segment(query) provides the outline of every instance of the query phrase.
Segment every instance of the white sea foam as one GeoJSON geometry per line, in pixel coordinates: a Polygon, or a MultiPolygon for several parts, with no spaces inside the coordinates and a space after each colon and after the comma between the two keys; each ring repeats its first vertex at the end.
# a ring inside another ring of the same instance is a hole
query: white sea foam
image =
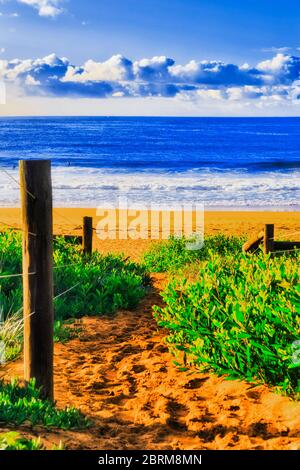
{"type": "MultiPolygon", "coordinates": [[[[58,207],[118,207],[120,199],[127,198],[132,208],[136,204],[144,204],[169,205],[175,207],[184,204],[198,204],[203,203],[207,209],[241,209],[262,208],[292,210],[298,210],[300,206],[300,171],[296,170],[292,172],[261,172],[257,174],[251,174],[244,171],[206,171],[178,173],[160,173],[140,172],[126,173],[90,168],[62,167],[53,167],[52,172],[54,205],[58,207]]],[[[18,184],[0,170],[0,207],[12,207],[20,205],[19,189],[18,184]]],[[[12,177],[18,180],[18,170],[7,170],[12,177]]]]}

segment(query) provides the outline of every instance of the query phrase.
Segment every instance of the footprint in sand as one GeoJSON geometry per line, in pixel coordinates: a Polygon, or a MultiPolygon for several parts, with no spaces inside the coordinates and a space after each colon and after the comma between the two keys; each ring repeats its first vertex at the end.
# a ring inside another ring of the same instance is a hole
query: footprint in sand
{"type": "Polygon", "coordinates": [[[268,428],[268,423],[265,423],[260,421],[251,424],[248,429],[248,435],[251,437],[260,437],[264,440],[271,439],[269,438],[273,437],[268,428]]]}
{"type": "Polygon", "coordinates": [[[124,374],[124,378],[125,378],[129,385],[128,386],[124,385],[123,386],[124,390],[126,390],[126,395],[128,391],[129,396],[130,395],[134,394],[137,390],[136,380],[130,373],[126,371],[124,374]]]}
{"type": "Polygon", "coordinates": [[[247,392],[246,393],[247,397],[254,400],[258,401],[259,400],[261,396],[260,392],[256,391],[249,391],[247,392]]]}
{"type": "Polygon", "coordinates": [[[185,418],[188,412],[188,408],[184,405],[178,402],[174,399],[169,399],[169,400],[166,407],[166,411],[168,412],[170,416],[167,420],[167,425],[173,429],[173,430],[183,432],[183,431],[187,431],[187,426],[185,422],[181,421],[181,420],[185,418]]]}
{"type": "Polygon", "coordinates": [[[170,350],[167,349],[169,348],[163,345],[159,345],[155,347],[155,350],[160,353],[166,353],[170,350]]]}
{"type": "Polygon", "coordinates": [[[240,407],[238,406],[233,405],[228,408],[229,411],[234,411],[232,412],[240,410],[240,407]]]}
{"type": "Polygon", "coordinates": [[[119,362],[125,357],[129,355],[138,354],[141,352],[141,348],[138,346],[124,345],[119,351],[112,359],[113,362],[119,362]]]}
{"type": "Polygon", "coordinates": [[[203,384],[204,383],[208,380],[208,377],[203,377],[205,378],[196,378],[191,380],[186,384],[184,386],[185,389],[195,389],[200,388],[203,384]]]}
{"type": "Polygon", "coordinates": [[[129,397],[122,392],[118,395],[108,397],[105,401],[105,403],[117,405],[121,405],[121,404],[123,401],[129,399],[127,398],[129,397]]]}
{"type": "Polygon", "coordinates": [[[232,430],[222,425],[216,425],[209,428],[210,429],[205,429],[198,432],[198,436],[206,443],[212,442],[217,438],[215,437],[219,436],[223,439],[227,433],[232,430]]]}
{"type": "Polygon", "coordinates": [[[132,370],[135,373],[141,373],[145,371],[146,369],[146,367],[145,366],[140,364],[135,364],[137,365],[133,365],[132,370]]]}

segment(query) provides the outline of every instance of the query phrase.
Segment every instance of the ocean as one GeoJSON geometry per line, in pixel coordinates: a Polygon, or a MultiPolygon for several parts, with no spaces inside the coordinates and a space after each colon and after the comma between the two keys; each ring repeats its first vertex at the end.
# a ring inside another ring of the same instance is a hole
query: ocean
{"type": "Polygon", "coordinates": [[[19,206],[19,187],[14,179],[18,179],[18,160],[47,158],[52,160],[52,171],[54,204],[58,207],[115,207],[127,198],[129,206],[154,204],[170,207],[179,207],[183,204],[203,204],[207,210],[300,210],[300,118],[190,118],[156,117],[47,117],[41,118],[0,118],[0,171],[0,189],[0,207],[19,206]]]}

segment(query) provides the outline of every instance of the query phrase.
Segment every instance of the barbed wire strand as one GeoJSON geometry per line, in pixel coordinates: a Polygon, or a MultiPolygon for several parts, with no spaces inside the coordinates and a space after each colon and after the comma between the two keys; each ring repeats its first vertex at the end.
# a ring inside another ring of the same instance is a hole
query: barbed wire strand
{"type": "Polygon", "coordinates": [[[69,292],[76,288],[77,286],[81,284],[81,282],[79,282],[70,288],[61,293],[56,296],[55,296],[53,300],[56,300],[64,295],[69,292]]]}
{"type": "Polygon", "coordinates": [[[277,250],[270,252],[273,253],[289,253],[293,252],[300,251],[300,248],[293,248],[295,249],[287,250],[277,250]]]}
{"type": "MultiPolygon", "coordinates": [[[[75,226],[74,221],[70,221],[72,220],[68,218],[65,214],[61,213],[59,209],[55,208],[53,208],[53,213],[57,215],[63,219],[68,222],[68,225],[75,226]]],[[[79,227],[75,227],[74,230],[78,228],[78,229],[83,227],[81,226],[77,226],[79,227]]]]}
{"type": "MultiPolygon", "coordinates": [[[[23,317],[16,321],[17,326],[19,323],[23,323],[25,319],[27,319],[31,317],[31,316],[35,314],[35,312],[33,312],[28,315],[24,317],[23,317]]],[[[23,307],[17,311],[15,315],[18,315],[23,309],[23,307]]]]}
{"type": "MultiPolygon", "coordinates": [[[[7,171],[4,168],[0,167],[0,170],[6,174],[11,180],[17,184],[20,189],[21,185],[19,181],[15,178],[7,171]]],[[[36,196],[32,194],[29,190],[25,189],[27,190],[25,190],[28,195],[29,195],[34,199],[36,199],[36,196]]]]}
{"type": "MultiPolygon", "coordinates": [[[[8,275],[0,275],[0,279],[12,278],[17,277],[22,277],[25,275],[23,274],[12,274],[8,275]]],[[[28,275],[36,275],[36,272],[32,273],[28,273],[28,275]]]]}
{"type": "MultiPolygon", "coordinates": [[[[24,233],[24,230],[23,229],[19,227],[15,227],[4,222],[1,222],[0,220],[0,225],[4,225],[10,229],[12,229],[12,231],[18,231],[24,233]]],[[[37,235],[37,234],[30,232],[27,233],[30,235],[36,237],[37,235]]]]}
{"type": "MultiPolygon", "coordinates": [[[[15,227],[4,222],[1,222],[0,220],[0,225],[4,225],[13,231],[16,231],[24,233],[24,230],[23,229],[19,227],[15,227]]],[[[28,234],[33,236],[35,237],[38,235],[32,232],[27,232],[28,234]]]]}

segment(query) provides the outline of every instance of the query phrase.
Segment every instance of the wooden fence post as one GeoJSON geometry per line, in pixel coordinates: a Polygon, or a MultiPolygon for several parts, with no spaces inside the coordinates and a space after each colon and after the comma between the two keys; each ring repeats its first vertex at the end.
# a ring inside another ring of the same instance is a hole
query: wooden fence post
{"type": "Polygon", "coordinates": [[[51,164],[50,160],[32,161],[20,161],[20,174],[23,238],[23,292],[24,330],[24,377],[26,382],[35,377],[37,386],[41,388],[43,397],[50,400],[54,400],[53,385],[53,325],[54,321],[53,300],[53,236],[52,203],[51,164]]]}
{"type": "Polygon", "coordinates": [[[92,217],[84,217],[83,220],[83,248],[84,254],[89,256],[92,254],[92,250],[93,230],[93,221],[92,217]]]}
{"type": "Polygon", "coordinates": [[[264,253],[266,254],[270,253],[274,251],[274,224],[267,224],[265,225],[264,236],[264,253]]]}

